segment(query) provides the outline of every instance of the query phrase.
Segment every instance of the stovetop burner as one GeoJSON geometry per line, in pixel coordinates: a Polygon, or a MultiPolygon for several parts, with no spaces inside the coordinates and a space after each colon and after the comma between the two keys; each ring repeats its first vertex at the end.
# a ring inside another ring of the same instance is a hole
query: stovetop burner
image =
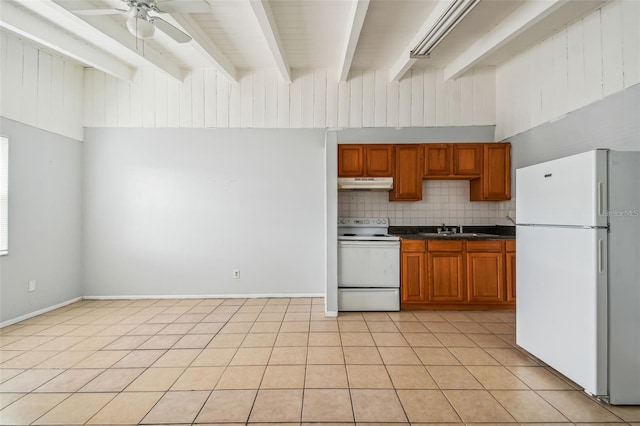
{"type": "Polygon", "coordinates": [[[398,241],[399,237],[388,234],[388,228],[389,222],[387,218],[338,218],[338,240],[343,241],[398,241]]]}

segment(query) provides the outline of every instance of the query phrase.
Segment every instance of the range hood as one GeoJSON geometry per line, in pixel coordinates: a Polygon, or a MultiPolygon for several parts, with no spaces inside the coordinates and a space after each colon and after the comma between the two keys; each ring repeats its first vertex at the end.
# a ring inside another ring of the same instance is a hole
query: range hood
{"type": "Polygon", "coordinates": [[[353,178],[338,178],[338,190],[357,190],[380,191],[389,191],[393,189],[393,178],[389,177],[355,177],[353,178]]]}

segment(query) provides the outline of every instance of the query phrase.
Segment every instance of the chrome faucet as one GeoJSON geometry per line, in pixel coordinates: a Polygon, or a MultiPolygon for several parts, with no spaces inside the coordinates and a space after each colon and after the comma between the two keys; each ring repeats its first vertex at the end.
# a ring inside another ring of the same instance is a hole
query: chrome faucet
{"type": "Polygon", "coordinates": [[[450,228],[445,225],[445,223],[443,223],[442,226],[442,228],[438,228],[437,231],[440,234],[446,234],[455,233],[455,228],[450,228]]]}

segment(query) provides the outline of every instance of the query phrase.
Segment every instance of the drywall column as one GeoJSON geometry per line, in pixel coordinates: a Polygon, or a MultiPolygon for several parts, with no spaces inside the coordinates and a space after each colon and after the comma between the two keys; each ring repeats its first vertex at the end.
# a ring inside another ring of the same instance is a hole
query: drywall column
{"type": "Polygon", "coordinates": [[[337,272],[337,162],[337,131],[328,131],[325,136],[326,184],[325,192],[326,216],[326,282],[325,305],[325,314],[328,316],[337,316],[338,309],[337,302],[338,293],[337,272]]]}

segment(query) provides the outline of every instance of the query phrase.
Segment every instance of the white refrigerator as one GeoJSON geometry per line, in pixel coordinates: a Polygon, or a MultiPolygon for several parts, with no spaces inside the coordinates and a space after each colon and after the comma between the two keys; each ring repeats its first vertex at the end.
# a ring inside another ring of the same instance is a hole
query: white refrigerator
{"type": "Polygon", "coordinates": [[[584,388],[586,392],[614,404],[640,404],[640,152],[618,152],[606,150],[596,150],[519,169],[516,173],[516,209],[517,223],[516,246],[516,340],[518,345],[584,388]]]}

